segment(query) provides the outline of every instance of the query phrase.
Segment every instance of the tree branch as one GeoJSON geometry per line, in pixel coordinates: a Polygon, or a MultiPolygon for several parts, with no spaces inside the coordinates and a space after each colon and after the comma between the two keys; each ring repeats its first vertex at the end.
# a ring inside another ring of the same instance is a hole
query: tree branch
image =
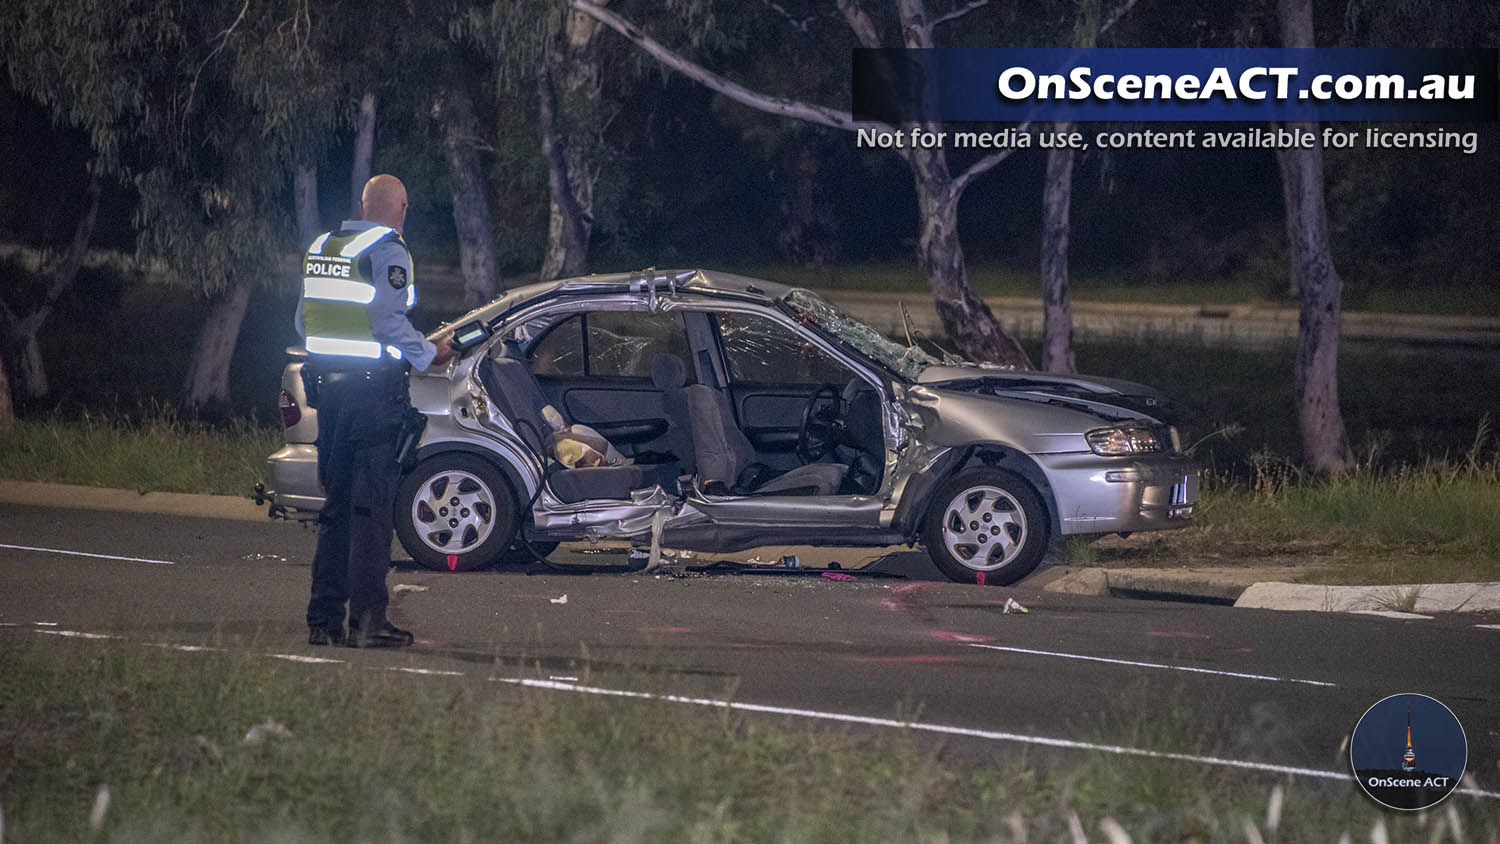
{"type": "Polygon", "coordinates": [[[201,74],[210,61],[224,49],[235,30],[244,19],[248,11],[250,0],[245,0],[235,20],[213,38],[219,41],[199,65],[190,84],[185,104],[183,108],[184,120],[191,107],[201,74]]]}
{"type": "Polygon", "coordinates": [[[902,31],[904,45],[910,49],[922,49],[934,47],[931,24],[926,20],[925,0],[895,0],[902,31]]]}
{"type": "Polygon", "coordinates": [[[893,127],[879,121],[856,121],[850,113],[823,106],[756,92],[726,78],[684,57],[647,35],[632,23],[590,0],[568,0],[569,8],[589,16],[623,36],[664,65],[743,105],[766,113],[805,121],[842,130],[874,129],[894,131],[893,127]]]}
{"type": "Polygon", "coordinates": [[[1131,11],[1139,0],[1125,0],[1121,4],[1101,25],[1097,35],[1102,35],[1115,25],[1122,18],[1131,11]]]}
{"type": "Polygon", "coordinates": [[[940,16],[931,22],[930,27],[935,28],[939,25],[962,17],[970,12],[990,4],[991,0],[972,0],[972,2],[940,16]]]}
{"type": "Polygon", "coordinates": [[[799,20],[787,9],[773,0],[762,0],[763,4],[779,15],[794,29],[804,34],[808,33],[813,22],[817,20],[817,15],[808,16],[799,20]]]}
{"type": "MultiPolygon", "coordinates": [[[[997,166],[1010,156],[1017,149],[1013,147],[987,155],[975,162],[954,178],[949,187],[949,202],[956,202],[972,181],[997,166]]],[[[1018,133],[1027,131],[1032,123],[1029,119],[1016,127],[1018,133]]]]}
{"type": "Polygon", "coordinates": [[[861,45],[867,48],[877,48],[881,46],[881,42],[877,28],[872,18],[863,9],[856,0],[836,0],[836,5],[850,27],[854,32],[861,45]]]}

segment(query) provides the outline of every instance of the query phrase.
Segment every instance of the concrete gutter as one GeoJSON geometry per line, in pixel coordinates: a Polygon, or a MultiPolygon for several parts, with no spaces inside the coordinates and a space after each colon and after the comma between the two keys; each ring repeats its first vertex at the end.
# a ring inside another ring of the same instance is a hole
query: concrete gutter
{"type": "Polygon", "coordinates": [[[1061,593],[1153,599],[1231,605],[1255,583],[1269,579],[1294,579],[1303,570],[1293,567],[1206,567],[1177,569],[1155,568],[1119,568],[1050,566],[1023,581],[1020,585],[1061,593]]]}
{"type": "Polygon", "coordinates": [[[0,480],[0,502],[32,506],[160,514],[253,521],[263,521],[268,518],[266,508],[255,504],[249,499],[231,496],[154,492],[141,493],[129,490],[63,484],[0,480]]]}
{"type": "Polygon", "coordinates": [[[1240,607],[1298,611],[1319,611],[1373,613],[1394,611],[1414,613],[1500,611],[1500,583],[1450,583],[1373,586],[1326,586],[1280,582],[1259,582],[1252,585],[1239,596],[1234,605],[1240,607]]]}
{"type": "Polygon", "coordinates": [[[1485,582],[1355,586],[1333,586],[1289,582],[1306,571],[1295,567],[1221,567],[1178,569],[1115,569],[1054,566],[1045,568],[1020,584],[1050,592],[1232,605],[1239,608],[1360,613],[1402,618],[1427,618],[1421,613],[1500,611],[1500,583],[1485,582]]]}

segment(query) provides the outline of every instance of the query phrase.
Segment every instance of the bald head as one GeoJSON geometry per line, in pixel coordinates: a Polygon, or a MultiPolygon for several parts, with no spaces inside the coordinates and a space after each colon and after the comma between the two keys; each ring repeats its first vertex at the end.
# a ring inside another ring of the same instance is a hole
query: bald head
{"type": "Polygon", "coordinates": [[[379,223],[401,231],[404,225],[407,207],[407,194],[403,183],[395,177],[388,174],[381,174],[373,177],[364,186],[361,199],[362,211],[362,219],[369,221],[379,223]]]}

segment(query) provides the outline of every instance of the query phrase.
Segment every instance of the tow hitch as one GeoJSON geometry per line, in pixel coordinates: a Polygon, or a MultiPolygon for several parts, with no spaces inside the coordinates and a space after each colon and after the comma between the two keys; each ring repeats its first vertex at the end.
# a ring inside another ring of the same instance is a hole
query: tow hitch
{"type": "Polygon", "coordinates": [[[288,519],[286,508],[275,503],[275,491],[267,490],[263,482],[258,482],[254,485],[252,500],[258,506],[270,503],[267,514],[268,518],[273,520],[280,519],[284,520],[288,519]]]}

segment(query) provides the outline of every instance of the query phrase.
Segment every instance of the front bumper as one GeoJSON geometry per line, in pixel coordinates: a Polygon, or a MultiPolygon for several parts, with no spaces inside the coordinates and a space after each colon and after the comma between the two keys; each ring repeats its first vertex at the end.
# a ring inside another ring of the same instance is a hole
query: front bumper
{"type": "Polygon", "coordinates": [[[1159,455],[1136,457],[1104,457],[1090,453],[1033,454],[1049,482],[1056,503],[1060,532],[1064,534],[1127,532],[1176,528],[1189,524],[1199,494],[1200,470],[1191,459],[1181,455],[1159,455]]]}
{"type": "Polygon", "coordinates": [[[310,518],[322,508],[324,497],[317,473],[317,454],[315,444],[287,444],[268,458],[268,476],[272,487],[266,494],[270,501],[272,514],[280,512],[292,518],[304,517],[310,518]]]}

